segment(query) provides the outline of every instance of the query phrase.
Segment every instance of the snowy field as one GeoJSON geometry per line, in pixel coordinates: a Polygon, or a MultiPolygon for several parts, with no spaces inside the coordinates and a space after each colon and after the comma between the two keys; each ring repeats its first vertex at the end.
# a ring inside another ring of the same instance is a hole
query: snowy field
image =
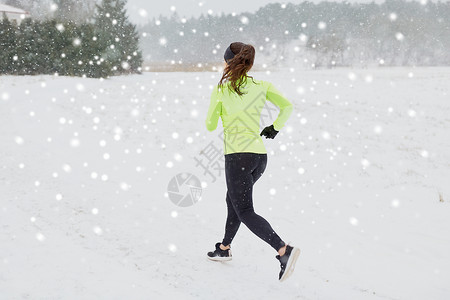
{"type": "MultiPolygon", "coordinates": [[[[205,256],[223,236],[226,214],[225,179],[220,158],[205,169],[196,161],[206,161],[202,150],[213,146],[222,150],[221,122],[215,132],[207,132],[204,123],[212,87],[220,78],[220,73],[149,73],[103,80],[48,76],[0,77],[0,299],[450,299],[450,68],[399,68],[395,69],[350,69],[307,71],[279,70],[270,74],[250,72],[256,79],[269,80],[293,102],[294,110],[285,127],[274,140],[264,140],[268,152],[268,166],[254,188],[255,210],[269,221],[281,237],[302,249],[294,274],[285,283],[278,282],[279,263],[275,258],[276,252],[242,225],[232,245],[233,260],[226,263],[209,262],[205,256]],[[200,201],[189,207],[180,207],[171,202],[166,189],[173,176],[185,172],[193,174],[202,182],[203,189],[200,201]]],[[[269,126],[276,115],[263,121],[269,126]]]]}

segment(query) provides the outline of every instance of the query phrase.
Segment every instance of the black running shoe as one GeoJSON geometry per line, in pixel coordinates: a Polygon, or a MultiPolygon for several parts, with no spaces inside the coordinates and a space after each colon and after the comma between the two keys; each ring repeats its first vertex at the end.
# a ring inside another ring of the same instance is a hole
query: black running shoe
{"type": "Polygon", "coordinates": [[[220,246],[221,242],[219,242],[215,244],[215,248],[216,248],[212,253],[211,251],[207,253],[208,260],[209,259],[215,261],[228,261],[232,259],[231,249],[224,250],[220,249],[220,246]]]}
{"type": "Polygon", "coordinates": [[[300,249],[289,245],[287,245],[284,255],[280,257],[280,255],[276,255],[276,257],[280,262],[280,264],[281,270],[279,274],[279,278],[280,282],[285,280],[286,279],[293,273],[295,266],[295,264],[300,253],[300,249]]]}

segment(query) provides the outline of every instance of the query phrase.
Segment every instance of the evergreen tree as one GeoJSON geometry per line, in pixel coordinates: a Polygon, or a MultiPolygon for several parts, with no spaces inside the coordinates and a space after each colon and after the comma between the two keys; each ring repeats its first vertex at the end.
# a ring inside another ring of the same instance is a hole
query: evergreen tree
{"type": "Polygon", "coordinates": [[[42,73],[42,69],[46,64],[42,64],[40,60],[41,56],[39,52],[38,44],[37,31],[40,25],[39,22],[35,22],[30,18],[26,18],[19,26],[15,42],[17,47],[17,74],[30,75],[42,73]]]}
{"type": "Polygon", "coordinates": [[[95,17],[95,26],[97,35],[99,40],[99,44],[103,46],[101,57],[104,61],[111,65],[115,74],[128,73],[140,73],[142,62],[142,54],[138,47],[139,40],[137,31],[135,25],[129,23],[125,8],[126,1],[122,0],[102,0],[102,3],[97,8],[97,13],[95,17]]]}
{"type": "Polygon", "coordinates": [[[15,72],[16,68],[15,58],[17,58],[16,53],[17,50],[15,40],[16,42],[16,29],[14,25],[8,20],[4,13],[2,19],[0,22],[0,74],[12,74],[15,72]]]}

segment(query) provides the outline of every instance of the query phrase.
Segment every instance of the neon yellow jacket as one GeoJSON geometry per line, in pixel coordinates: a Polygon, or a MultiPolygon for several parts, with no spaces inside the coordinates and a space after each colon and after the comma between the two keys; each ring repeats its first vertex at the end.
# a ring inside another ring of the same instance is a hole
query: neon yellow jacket
{"type": "MultiPolygon", "coordinates": [[[[244,82],[240,89],[245,94],[241,96],[227,88],[230,82],[224,83],[222,90],[216,85],[211,93],[210,104],[205,123],[208,130],[213,132],[217,127],[219,116],[222,118],[222,124],[224,129],[220,136],[224,142],[224,155],[238,152],[267,153],[260,134],[260,121],[261,113],[267,99],[281,110],[273,124],[275,130],[280,131],[289,117],[293,109],[292,105],[271,83],[266,81],[247,78],[244,82]]],[[[265,127],[271,124],[264,124],[265,127]]]]}

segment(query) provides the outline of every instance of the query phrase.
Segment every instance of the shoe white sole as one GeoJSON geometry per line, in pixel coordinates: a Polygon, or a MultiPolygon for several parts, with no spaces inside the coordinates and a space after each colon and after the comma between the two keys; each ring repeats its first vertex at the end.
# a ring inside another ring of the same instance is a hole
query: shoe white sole
{"type": "Polygon", "coordinates": [[[211,257],[207,256],[208,259],[212,261],[228,261],[232,260],[232,257],[211,257]]]}
{"type": "Polygon", "coordinates": [[[207,257],[209,260],[216,261],[228,261],[232,260],[231,252],[230,248],[228,252],[229,254],[229,256],[227,257],[221,257],[217,256],[215,257],[211,257],[207,255],[207,257]]]}
{"type": "Polygon", "coordinates": [[[285,280],[291,275],[293,274],[295,267],[295,265],[299,255],[300,255],[300,249],[295,247],[292,250],[291,254],[287,263],[286,269],[281,278],[280,281],[281,282],[285,280]]]}

